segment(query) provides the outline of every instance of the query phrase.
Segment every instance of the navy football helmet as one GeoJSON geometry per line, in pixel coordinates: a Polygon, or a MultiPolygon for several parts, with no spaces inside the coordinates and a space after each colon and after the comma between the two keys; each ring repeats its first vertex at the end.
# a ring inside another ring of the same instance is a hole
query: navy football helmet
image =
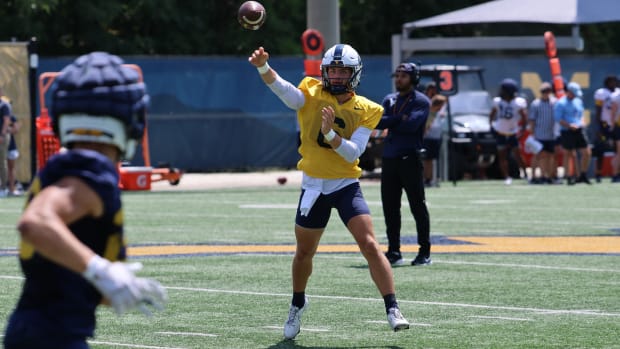
{"type": "Polygon", "coordinates": [[[500,91],[499,93],[501,97],[511,99],[515,97],[519,89],[516,81],[508,78],[503,80],[502,81],[500,85],[500,91]]]}
{"type": "Polygon", "coordinates": [[[64,68],[57,77],[52,88],[50,113],[53,121],[54,130],[62,145],[69,147],[72,142],[93,142],[115,145],[120,151],[122,158],[132,159],[137,143],[142,138],[146,124],[146,110],[149,100],[145,84],[140,81],[139,73],[135,70],[123,65],[123,61],[120,57],[103,52],[94,52],[80,57],[64,68]]]}

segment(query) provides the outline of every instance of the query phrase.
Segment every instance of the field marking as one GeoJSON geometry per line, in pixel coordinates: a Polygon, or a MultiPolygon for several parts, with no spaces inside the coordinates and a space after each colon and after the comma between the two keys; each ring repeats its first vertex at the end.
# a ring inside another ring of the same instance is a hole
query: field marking
{"type": "MultiPolygon", "coordinates": [[[[571,236],[535,237],[460,236],[456,237],[447,237],[447,243],[433,243],[433,252],[440,253],[579,253],[602,254],[620,254],[620,236],[571,236]]],[[[128,247],[128,255],[133,256],[211,254],[241,253],[294,253],[296,248],[295,244],[237,244],[225,245],[219,244],[213,245],[205,244],[203,245],[170,245],[132,246],[128,247]]],[[[318,247],[318,253],[359,253],[359,247],[355,244],[323,244],[318,247]]],[[[403,244],[400,252],[409,253],[416,253],[418,249],[418,244],[403,244]]]]}
{"type": "Polygon", "coordinates": [[[489,266],[508,267],[516,268],[537,269],[559,270],[570,271],[598,272],[603,272],[620,273],[620,269],[615,270],[613,269],[584,268],[574,267],[560,267],[554,266],[532,265],[524,264],[502,263],[475,262],[459,261],[449,261],[437,260],[433,259],[433,262],[436,262],[444,264],[469,265],[489,266]]]}
{"type": "Polygon", "coordinates": [[[123,343],[112,342],[102,341],[89,340],[88,343],[92,344],[103,345],[108,345],[114,347],[126,347],[133,348],[154,349],[186,349],[188,348],[174,347],[169,347],[153,346],[139,345],[123,343]]]}
{"type": "Polygon", "coordinates": [[[504,317],[496,316],[469,316],[470,318],[487,319],[510,320],[508,321],[534,321],[533,319],[525,318],[504,317]]]}
{"type": "Polygon", "coordinates": [[[185,336],[189,336],[208,337],[217,337],[218,335],[206,333],[183,332],[155,332],[155,334],[166,335],[185,336]]]}
{"type": "MultiPolygon", "coordinates": [[[[433,253],[533,253],[556,254],[603,254],[620,255],[620,236],[557,236],[537,237],[461,236],[451,237],[447,236],[433,244],[433,253]]],[[[294,253],[296,248],[295,244],[178,244],[135,246],[128,246],[128,256],[162,256],[185,255],[219,254],[262,253],[294,253]]],[[[318,248],[318,253],[359,253],[359,247],[355,244],[321,244],[318,248]]],[[[401,245],[401,253],[417,253],[418,245],[414,243],[409,243],[401,245]]],[[[15,255],[17,249],[4,249],[0,251],[0,256],[15,255]]]]}
{"type": "MultiPolygon", "coordinates": [[[[503,310],[526,312],[531,312],[544,315],[580,315],[589,316],[612,317],[620,317],[620,313],[602,312],[594,310],[577,310],[549,309],[529,307],[501,306],[496,306],[476,304],[440,302],[406,300],[400,299],[397,302],[402,303],[439,306],[449,307],[472,308],[482,309],[503,310]]],[[[272,296],[281,297],[290,297],[290,294],[234,290],[229,290],[206,288],[185,287],[165,286],[166,289],[171,290],[188,291],[242,295],[272,296]]],[[[308,297],[313,298],[333,300],[337,300],[373,302],[382,301],[382,299],[344,296],[312,295],[308,293],[308,297]]]]}
{"type": "MultiPolygon", "coordinates": [[[[432,327],[432,325],[427,323],[418,323],[412,322],[411,321],[410,326],[428,327],[432,327]]],[[[365,323],[382,324],[388,324],[388,321],[382,320],[369,320],[364,322],[367,322],[365,323]]]]}
{"type": "MultiPolygon", "coordinates": [[[[301,331],[302,330],[305,332],[331,332],[331,330],[329,329],[315,328],[311,328],[301,327],[301,331]]],[[[284,328],[281,326],[277,326],[271,325],[269,326],[263,326],[263,328],[270,329],[278,330],[282,330],[284,328]]]]}
{"type": "Polygon", "coordinates": [[[26,279],[22,276],[16,276],[4,275],[0,275],[0,279],[9,279],[22,280],[26,279]]]}

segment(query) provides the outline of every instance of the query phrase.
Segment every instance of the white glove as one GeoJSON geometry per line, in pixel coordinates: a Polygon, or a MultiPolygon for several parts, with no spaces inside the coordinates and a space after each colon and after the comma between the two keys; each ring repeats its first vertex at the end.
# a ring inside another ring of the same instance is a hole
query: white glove
{"type": "Polygon", "coordinates": [[[104,297],[108,299],[118,315],[120,315],[130,309],[137,308],[142,311],[145,315],[150,316],[151,312],[146,305],[151,305],[157,310],[162,310],[164,305],[167,300],[167,295],[165,290],[159,282],[151,279],[136,277],[134,273],[142,268],[142,263],[133,263],[111,262],[95,254],[90,260],[86,270],[82,275],[98,289],[104,297]]]}

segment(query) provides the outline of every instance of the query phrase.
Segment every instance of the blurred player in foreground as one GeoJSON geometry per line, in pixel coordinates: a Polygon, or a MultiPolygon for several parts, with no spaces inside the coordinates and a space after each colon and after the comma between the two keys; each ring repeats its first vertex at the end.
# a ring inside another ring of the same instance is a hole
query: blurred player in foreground
{"type": "Polygon", "coordinates": [[[248,61],[256,67],[263,81],[289,108],[296,110],[300,129],[301,145],[298,150],[302,157],[297,166],[303,172],[302,189],[296,216],[295,232],[297,244],[296,252],[292,264],[292,276],[293,296],[288,318],[284,327],[284,337],[291,340],[299,333],[302,313],[309,307],[305,292],[308,280],[312,272],[312,260],[329,219],[332,207],[336,207],[341,219],[355,239],[363,255],[368,262],[370,274],[384,300],[388,321],[394,331],[409,328],[409,322],[401,315],[396,299],[392,270],[375,237],[369,209],[361,191],[359,180],[362,170],[358,167],[359,157],[365,149],[372,131],[381,119],[383,107],[354,92],[360,81],[362,66],[361,57],[350,45],[339,44],[330,48],[323,57],[321,67],[322,81],[311,77],[305,77],[297,87],[282,79],[268,64],[269,54],[261,47],[254,51],[248,61]]]}
{"type": "Polygon", "coordinates": [[[140,269],[140,264],[125,264],[126,250],[123,235],[123,215],[118,180],[117,163],[122,158],[131,159],[137,141],[141,139],[145,125],[145,113],[148,97],[136,71],[123,66],[121,58],[101,52],[96,52],[80,57],[61,71],[52,90],[51,112],[55,131],[66,151],[52,157],[34,179],[30,189],[29,201],[17,226],[21,237],[19,257],[25,280],[20,298],[7,326],[4,344],[6,349],[80,349],[89,348],[86,339],[94,335],[96,307],[102,303],[109,303],[119,315],[135,307],[150,315],[147,304],[161,310],[167,294],[157,281],[136,277],[134,272],[140,269]]]}

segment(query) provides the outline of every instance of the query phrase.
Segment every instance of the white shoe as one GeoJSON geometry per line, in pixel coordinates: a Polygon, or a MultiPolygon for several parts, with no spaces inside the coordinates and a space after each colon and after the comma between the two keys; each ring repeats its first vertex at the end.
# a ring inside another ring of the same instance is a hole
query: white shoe
{"type": "Polygon", "coordinates": [[[511,177],[507,177],[505,180],[505,184],[507,185],[511,185],[512,183],[512,179],[511,177]]]}
{"type": "Polygon", "coordinates": [[[25,193],[23,191],[19,189],[15,189],[14,191],[10,192],[8,192],[8,196],[21,196],[25,193]]]}
{"type": "Polygon", "coordinates": [[[308,308],[309,302],[308,298],[306,296],[304,306],[301,308],[291,305],[288,316],[288,318],[284,325],[284,339],[294,339],[300,331],[301,323],[301,317],[304,311],[308,308]]]}
{"type": "Polygon", "coordinates": [[[409,329],[410,324],[409,323],[403,316],[398,308],[394,307],[389,309],[387,316],[388,322],[391,327],[395,332],[400,330],[403,329],[409,329]]]}

